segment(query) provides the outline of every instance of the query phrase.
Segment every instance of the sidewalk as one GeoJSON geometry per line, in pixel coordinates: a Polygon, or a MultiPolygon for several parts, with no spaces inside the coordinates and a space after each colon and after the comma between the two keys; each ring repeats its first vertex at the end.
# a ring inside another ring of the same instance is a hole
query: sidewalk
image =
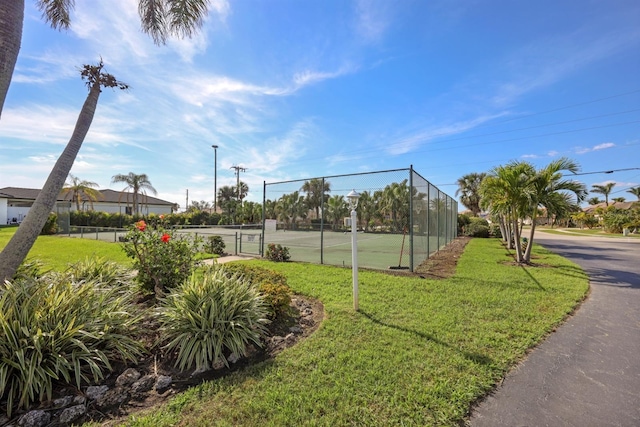
{"type": "MultiPolygon", "coordinates": [[[[228,255],[221,257],[217,258],[217,263],[220,264],[235,261],[252,260],[258,258],[250,256],[244,255],[228,255]]],[[[212,258],[204,260],[204,264],[207,265],[212,265],[214,262],[214,258],[212,258]]]]}

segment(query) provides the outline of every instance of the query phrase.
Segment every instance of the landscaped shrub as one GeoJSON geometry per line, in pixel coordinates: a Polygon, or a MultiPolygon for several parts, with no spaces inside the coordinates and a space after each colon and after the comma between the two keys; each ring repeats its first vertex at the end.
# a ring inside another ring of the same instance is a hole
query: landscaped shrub
{"type": "Polygon", "coordinates": [[[48,217],[40,233],[42,235],[51,235],[56,234],[58,230],[57,219],[58,218],[56,213],[52,212],[51,212],[48,217]]]}
{"type": "Polygon", "coordinates": [[[228,277],[236,276],[241,277],[253,284],[259,286],[259,290],[263,293],[266,302],[270,309],[270,318],[274,318],[288,310],[291,300],[291,290],[287,284],[286,277],[282,274],[265,268],[247,264],[233,263],[225,264],[220,267],[228,277]]]}
{"type": "Polygon", "coordinates": [[[133,265],[134,269],[138,270],[137,280],[144,292],[154,292],[158,298],[169,290],[183,283],[191,274],[200,263],[196,258],[201,239],[184,234],[179,234],[160,225],[155,228],[148,227],[146,221],[142,220],[134,224],[124,238],[123,249],[127,255],[134,260],[133,265]]]}
{"type": "Polygon", "coordinates": [[[96,281],[100,283],[126,291],[132,290],[132,283],[135,277],[131,270],[122,266],[116,262],[108,261],[103,258],[93,257],[70,265],[66,272],[70,277],[77,281],[85,280],[86,281],[96,281]]]}
{"type": "Polygon", "coordinates": [[[457,219],[457,229],[458,235],[463,235],[464,233],[465,227],[471,222],[470,218],[471,218],[469,215],[465,214],[458,214],[457,219]]]}
{"type": "Polygon", "coordinates": [[[502,237],[502,233],[500,228],[498,224],[492,223],[489,228],[489,231],[490,237],[499,238],[501,239],[502,237]]]}
{"type": "Polygon", "coordinates": [[[235,275],[229,277],[221,269],[209,268],[201,275],[193,275],[162,300],[160,311],[161,330],[167,350],[177,352],[176,365],[182,371],[195,367],[197,371],[210,366],[217,362],[221,362],[228,366],[228,357],[232,354],[246,357],[248,344],[253,343],[261,347],[261,339],[266,332],[268,308],[256,285],[235,275]]]}
{"type": "Polygon", "coordinates": [[[143,351],[141,345],[132,337],[140,318],[133,302],[133,294],[97,280],[73,280],[70,275],[57,273],[46,275],[36,279],[21,277],[0,287],[0,396],[5,399],[9,416],[15,408],[27,408],[31,402],[51,399],[54,382],[61,381],[77,386],[100,381],[112,367],[112,361],[136,361],[143,351]]]}
{"type": "Polygon", "coordinates": [[[225,248],[226,246],[222,237],[218,235],[208,237],[208,249],[210,253],[222,256],[225,252],[225,248]]]}
{"type": "Polygon", "coordinates": [[[490,232],[488,221],[482,218],[475,217],[471,217],[469,224],[465,226],[464,231],[465,236],[474,237],[489,238],[490,232]]]}
{"type": "Polygon", "coordinates": [[[284,262],[289,261],[290,257],[289,250],[287,247],[284,247],[280,244],[275,244],[269,243],[265,258],[275,262],[284,262]]]}

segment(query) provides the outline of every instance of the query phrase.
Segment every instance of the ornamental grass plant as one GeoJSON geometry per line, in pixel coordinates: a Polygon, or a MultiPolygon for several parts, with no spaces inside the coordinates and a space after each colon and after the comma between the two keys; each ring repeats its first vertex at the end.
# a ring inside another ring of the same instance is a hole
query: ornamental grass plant
{"type": "Polygon", "coordinates": [[[227,276],[220,268],[208,268],[201,274],[194,274],[185,282],[173,289],[172,293],[161,300],[161,305],[159,309],[162,335],[166,343],[165,347],[168,351],[177,353],[175,365],[182,371],[195,367],[196,370],[202,370],[220,362],[227,366],[229,355],[246,356],[248,345],[253,344],[261,347],[261,339],[267,331],[265,326],[268,322],[268,307],[257,286],[237,275],[227,276]]]}
{"type": "MultiPolygon", "coordinates": [[[[6,411],[9,416],[15,408],[26,408],[33,402],[51,399],[54,383],[60,381],[73,384],[77,387],[99,381],[111,370],[113,361],[124,361],[135,362],[144,351],[134,337],[141,315],[133,303],[133,293],[125,290],[121,283],[115,284],[101,281],[99,277],[84,278],[77,274],[83,269],[78,266],[74,273],[50,273],[36,277],[22,276],[0,287],[0,395],[6,403],[6,411]]],[[[108,274],[114,278],[118,274],[108,274]]]]}

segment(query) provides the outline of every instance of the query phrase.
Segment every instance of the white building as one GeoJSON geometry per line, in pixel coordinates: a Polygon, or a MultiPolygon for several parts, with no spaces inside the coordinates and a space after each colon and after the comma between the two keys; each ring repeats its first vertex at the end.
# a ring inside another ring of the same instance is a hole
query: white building
{"type": "MultiPolygon", "coordinates": [[[[0,188],[0,224],[20,223],[27,214],[40,191],[39,189],[34,189],[11,187],[0,188]]],[[[93,210],[87,201],[81,203],[80,210],[92,210],[112,213],[131,214],[133,209],[132,203],[133,193],[105,190],[99,190],[102,195],[97,201],[93,202],[93,210]]],[[[140,213],[144,215],[153,214],[171,214],[174,203],[145,195],[138,195],[140,213]]],[[[59,196],[58,205],[63,204],[67,206],[71,203],[70,210],[75,211],[77,207],[75,202],[70,202],[68,194],[66,197],[59,196]]]]}

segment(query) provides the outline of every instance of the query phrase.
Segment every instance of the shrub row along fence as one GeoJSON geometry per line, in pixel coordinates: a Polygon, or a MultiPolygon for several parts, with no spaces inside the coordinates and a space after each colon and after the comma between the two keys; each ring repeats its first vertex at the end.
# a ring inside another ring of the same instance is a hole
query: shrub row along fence
{"type": "Polygon", "coordinates": [[[357,174],[341,175],[272,183],[264,183],[263,210],[263,222],[260,253],[264,255],[266,245],[273,243],[288,247],[290,252],[291,260],[342,266],[351,266],[350,210],[346,195],[353,190],[361,194],[357,208],[358,250],[359,266],[376,269],[399,268],[413,271],[432,254],[444,247],[456,237],[457,225],[457,202],[430,183],[411,168],[357,174]]]}

